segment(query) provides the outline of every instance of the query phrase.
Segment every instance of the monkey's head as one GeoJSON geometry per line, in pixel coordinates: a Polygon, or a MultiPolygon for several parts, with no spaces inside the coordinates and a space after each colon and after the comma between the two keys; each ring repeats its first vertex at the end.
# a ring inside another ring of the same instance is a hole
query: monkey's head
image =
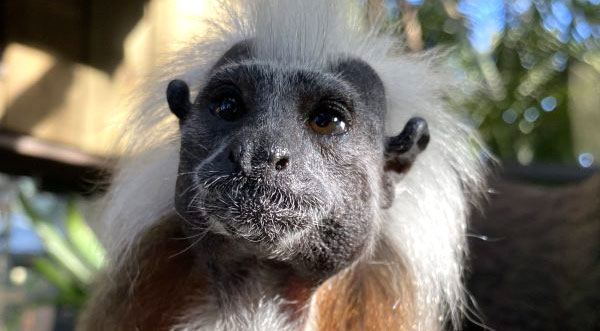
{"type": "Polygon", "coordinates": [[[297,270],[308,274],[333,272],[347,265],[372,248],[379,228],[378,212],[390,206],[393,199],[395,182],[408,170],[418,154],[426,148],[429,138],[426,121],[414,117],[396,137],[385,136],[386,99],[384,86],[377,74],[367,63],[355,58],[341,57],[318,69],[263,61],[253,56],[251,42],[241,42],[231,48],[213,67],[193,103],[187,84],[179,80],[172,81],[167,88],[167,99],[171,110],[179,119],[181,135],[181,149],[175,206],[191,236],[205,232],[230,246],[217,254],[251,254],[262,259],[287,263],[297,270]]]}

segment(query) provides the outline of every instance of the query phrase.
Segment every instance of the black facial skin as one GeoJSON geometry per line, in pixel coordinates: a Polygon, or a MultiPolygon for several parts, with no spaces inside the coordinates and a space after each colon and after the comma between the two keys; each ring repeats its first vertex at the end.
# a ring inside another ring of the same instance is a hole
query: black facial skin
{"type": "Polygon", "coordinates": [[[377,208],[387,208],[393,199],[393,183],[399,173],[407,171],[419,153],[426,148],[429,138],[426,122],[420,118],[412,118],[400,135],[389,138],[384,135],[386,104],[383,84],[373,69],[361,60],[349,58],[334,62],[326,70],[316,71],[262,62],[252,58],[251,42],[242,42],[233,47],[217,62],[204,86],[193,103],[189,102],[189,89],[183,81],[173,80],[167,88],[167,98],[171,111],[179,118],[181,133],[181,152],[175,204],[185,230],[192,236],[208,229],[208,233],[197,246],[204,248],[204,254],[226,255],[233,260],[250,257],[257,260],[289,265],[297,274],[322,276],[333,273],[357,259],[374,238],[373,219],[377,208]]]}

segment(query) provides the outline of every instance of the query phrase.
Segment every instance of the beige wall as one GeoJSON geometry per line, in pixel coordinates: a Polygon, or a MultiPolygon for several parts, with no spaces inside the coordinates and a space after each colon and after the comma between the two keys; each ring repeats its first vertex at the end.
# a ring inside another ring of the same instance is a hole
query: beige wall
{"type": "MultiPolygon", "coordinates": [[[[113,61],[104,54],[102,46],[112,41],[109,36],[102,34],[103,28],[111,25],[110,19],[104,19],[106,10],[110,10],[104,2],[92,1],[91,19],[84,24],[91,24],[88,49],[92,53],[84,60],[73,59],[72,51],[64,53],[54,45],[54,49],[39,46],[34,42],[9,41],[2,55],[2,70],[0,76],[0,129],[26,134],[59,144],[80,149],[89,153],[100,155],[119,154],[114,148],[114,141],[118,134],[119,121],[128,111],[124,97],[131,93],[137,81],[144,78],[157,63],[163,54],[173,50],[201,27],[197,19],[191,18],[207,14],[206,1],[198,0],[154,0],[143,4],[143,14],[140,19],[132,16],[133,21],[120,24],[130,27],[120,45],[122,55],[114,69],[109,65],[113,61]]],[[[70,12],[71,17],[78,14],[76,5],[70,12]]],[[[73,22],[84,22],[74,18],[73,22]]]]}

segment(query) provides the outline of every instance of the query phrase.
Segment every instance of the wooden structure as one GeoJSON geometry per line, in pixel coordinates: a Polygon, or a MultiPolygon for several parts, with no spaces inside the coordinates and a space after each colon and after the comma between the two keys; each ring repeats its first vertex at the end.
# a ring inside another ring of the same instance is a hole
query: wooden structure
{"type": "Polygon", "coordinates": [[[143,79],[156,64],[161,54],[171,51],[166,45],[176,45],[199,26],[191,17],[206,14],[206,3],[202,0],[130,0],[126,1],[106,0],[22,0],[1,2],[0,10],[0,172],[36,176],[51,189],[89,189],[87,182],[95,181],[99,170],[107,167],[105,160],[120,154],[115,142],[120,133],[117,128],[129,112],[124,100],[139,79],[143,79]]]}

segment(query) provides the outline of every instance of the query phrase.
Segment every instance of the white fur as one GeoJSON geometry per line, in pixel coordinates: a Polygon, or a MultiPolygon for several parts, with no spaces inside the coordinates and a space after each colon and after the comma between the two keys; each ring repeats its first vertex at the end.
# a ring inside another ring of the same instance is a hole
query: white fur
{"type": "MultiPolygon", "coordinates": [[[[448,77],[435,72],[426,57],[422,59],[393,54],[394,39],[376,30],[365,29],[356,9],[343,5],[348,1],[290,0],[259,0],[235,5],[220,1],[223,13],[215,15],[223,20],[208,22],[212,27],[211,32],[191,42],[187,50],[165,65],[144,89],[139,115],[130,129],[131,155],[122,161],[106,200],[103,218],[108,227],[110,257],[117,262],[130,247],[136,235],[173,210],[173,200],[178,158],[178,128],[167,107],[164,91],[169,80],[179,78],[187,81],[192,91],[199,91],[210,67],[233,44],[247,38],[255,38],[255,50],[259,59],[290,65],[319,69],[330,60],[344,54],[363,59],[375,69],[383,80],[388,100],[387,132],[391,135],[399,133],[408,119],[416,115],[428,120],[432,139],[429,146],[409,172],[397,185],[395,203],[381,218],[383,239],[393,244],[409,272],[398,277],[410,277],[415,289],[416,330],[440,330],[444,320],[450,317],[457,326],[463,305],[462,266],[465,249],[465,228],[469,204],[482,186],[483,170],[477,153],[481,151],[476,134],[453,115],[443,109],[439,97],[450,81],[448,77]]],[[[237,326],[254,324],[253,330],[281,330],[284,320],[268,312],[276,311],[277,303],[262,302],[239,313],[245,321],[237,326]]],[[[191,330],[190,326],[182,326],[176,330],[191,330]]]]}
{"type": "Polygon", "coordinates": [[[188,311],[183,318],[186,322],[174,327],[171,331],[231,331],[236,330],[259,331],[291,331],[298,330],[298,324],[291,322],[289,317],[282,313],[282,307],[286,304],[279,298],[271,299],[262,298],[255,302],[243,300],[237,305],[220,310],[216,309],[219,305],[215,302],[206,302],[198,306],[196,311],[188,311]],[[193,316],[193,322],[189,322],[191,316],[193,316]]]}

